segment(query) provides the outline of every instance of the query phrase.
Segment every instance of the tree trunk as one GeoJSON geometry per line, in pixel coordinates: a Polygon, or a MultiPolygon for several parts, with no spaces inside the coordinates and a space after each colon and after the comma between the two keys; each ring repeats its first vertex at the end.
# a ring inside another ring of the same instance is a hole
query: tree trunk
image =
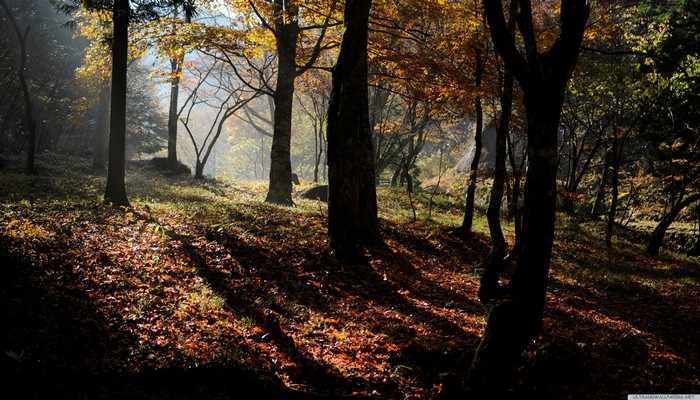
{"type": "Polygon", "coordinates": [[[110,114],[110,89],[107,84],[103,84],[101,91],[98,105],[96,126],[97,134],[93,153],[93,169],[103,172],[107,164],[107,158],[109,134],[110,114]]]}
{"type": "Polygon", "coordinates": [[[197,158],[195,167],[195,171],[194,178],[197,180],[203,180],[204,178],[203,171],[205,164],[198,156],[197,158]]]}
{"type": "MultiPolygon", "coordinates": [[[[296,73],[296,58],[297,40],[299,33],[298,21],[291,17],[277,17],[275,24],[275,31],[278,59],[277,85],[275,89],[274,100],[274,122],[268,192],[265,201],[270,203],[288,205],[293,205],[292,196],[291,139],[293,99],[296,73]]],[[[279,10],[283,9],[280,3],[279,10]]]]}
{"type": "MultiPolygon", "coordinates": [[[[465,208],[465,212],[463,222],[461,228],[463,234],[467,234],[471,232],[473,222],[476,182],[479,164],[482,150],[483,118],[483,114],[481,96],[477,95],[474,101],[476,122],[475,137],[475,150],[468,177],[468,184],[465,208]]],[[[477,91],[480,88],[483,74],[483,52],[478,47],[475,51],[475,62],[476,66],[475,77],[475,87],[477,91]]]]}
{"type": "Polygon", "coordinates": [[[32,103],[25,74],[27,62],[27,50],[26,43],[30,28],[28,24],[23,34],[10,9],[7,5],[4,0],[0,0],[0,6],[4,9],[17,36],[20,48],[20,61],[18,69],[18,76],[24,99],[26,128],[28,133],[27,154],[25,169],[25,173],[31,175],[38,174],[35,165],[35,157],[37,136],[36,129],[36,122],[33,117],[32,110],[32,103]]]}
{"type": "Polygon", "coordinates": [[[700,200],[700,194],[695,194],[678,200],[667,214],[663,216],[661,220],[654,230],[645,250],[646,254],[651,255],[658,255],[667,230],[679,215],[681,211],[693,203],[700,200]]]}
{"type": "Polygon", "coordinates": [[[524,197],[523,232],[518,248],[517,269],[513,272],[508,286],[502,291],[492,291],[494,298],[484,300],[488,312],[487,325],[467,376],[468,389],[474,398],[492,398],[504,393],[510,383],[515,364],[527,345],[540,333],[547,288],[554,233],[558,155],[557,139],[559,122],[565,89],[576,62],[587,19],[590,11],[585,0],[562,0],[561,13],[561,28],[558,38],[546,53],[540,53],[537,46],[529,2],[521,2],[519,27],[523,37],[526,57],[520,53],[507,29],[501,1],[484,0],[483,3],[495,47],[523,89],[528,133],[527,155],[528,159],[524,197]]]}
{"type": "Polygon", "coordinates": [[[125,185],[126,141],[126,102],[127,80],[129,9],[129,0],[115,0],[113,8],[113,17],[114,29],[112,75],[111,104],[109,149],[108,175],[104,197],[104,202],[115,207],[129,207],[130,205],[126,194],[125,185]]]}
{"type": "MultiPolygon", "coordinates": [[[[178,165],[177,154],[178,113],[178,103],[180,79],[185,56],[183,52],[178,58],[170,60],[171,64],[171,71],[172,75],[168,121],[168,166],[172,171],[176,170],[178,165]]],[[[185,22],[189,24],[191,21],[193,9],[190,3],[184,6],[185,22]]],[[[175,17],[177,17],[178,9],[176,5],[174,12],[175,17]]]]}
{"type": "MultiPolygon", "coordinates": [[[[499,248],[504,247],[503,254],[504,256],[506,243],[500,221],[500,214],[504,191],[504,185],[507,174],[506,167],[506,151],[507,139],[510,132],[510,125],[513,99],[514,77],[509,69],[505,67],[505,72],[502,78],[499,100],[501,107],[501,113],[496,132],[496,151],[493,183],[486,215],[492,242],[492,250],[495,256],[501,256],[499,248]]],[[[509,14],[507,28],[509,34],[514,35],[518,5],[517,0],[511,0],[509,6],[509,14]]],[[[496,277],[500,274],[502,266],[496,265],[496,277]]],[[[486,263],[485,268],[489,268],[490,264],[486,263]]]]}
{"type": "Polygon", "coordinates": [[[167,166],[172,170],[176,170],[178,162],[177,157],[177,142],[178,120],[178,99],[179,93],[180,75],[182,68],[183,57],[179,59],[171,59],[171,71],[173,75],[170,87],[170,96],[168,120],[168,153],[167,166]]]}
{"type": "Polygon", "coordinates": [[[345,29],[337,62],[333,70],[333,86],[329,106],[327,126],[329,198],[328,225],[330,245],[338,258],[354,260],[362,259],[364,247],[382,245],[377,212],[372,141],[369,123],[369,114],[367,86],[367,50],[368,18],[372,0],[348,0],[345,7],[345,29]]]}
{"type": "Polygon", "coordinates": [[[613,129],[612,156],[613,165],[611,183],[611,191],[612,199],[610,208],[608,213],[608,217],[606,229],[605,243],[607,248],[612,248],[612,239],[613,231],[617,209],[619,193],[619,175],[621,164],[621,149],[619,149],[619,136],[616,128],[613,129]]]}
{"type": "Polygon", "coordinates": [[[500,119],[496,131],[496,145],[495,168],[493,182],[490,195],[489,204],[486,213],[492,244],[492,248],[497,248],[505,245],[505,240],[500,222],[500,214],[502,201],[504,193],[504,184],[506,176],[506,143],[511,117],[512,107],[513,85],[514,84],[512,75],[507,69],[503,81],[503,86],[502,93],[500,97],[501,111],[500,119]]]}

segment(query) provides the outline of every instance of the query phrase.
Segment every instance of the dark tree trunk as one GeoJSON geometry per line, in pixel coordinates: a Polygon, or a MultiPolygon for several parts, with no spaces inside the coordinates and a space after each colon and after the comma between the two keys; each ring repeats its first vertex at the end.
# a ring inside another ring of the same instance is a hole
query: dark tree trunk
{"type": "Polygon", "coordinates": [[[112,54],[113,52],[110,127],[108,173],[107,182],[104,197],[104,202],[115,207],[130,206],[125,190],[126,138],[126,101],[127,79],[129,11],[129,0],[115,0],[113,9],[114,36],[112,54]]]}
{"type": "Polygon", "coordinates": [[[513,184],[511,188],[511,196],[509,196],[509,203],[508,218],[513,220],[514,224],[515,242],[513,248],[517,248],[522,232],[522,207],[520,202],[521,194],[521,190],[522,172],[527,159],[525,155],[520,163],[516,162],[515,155],[515,150],[509,135],[506,139],[507,141],[509,163],[513,172],[513,184]]]}
{"type": "Polygon", "coordinates": [[[508,286],[500,290],[490,290],[491,298],[482,298],[488,310],[487,324],[467,377],[468,388],[473,398],[497,398],[509,385],[516,362],[527,346],[540,332],[547,288],[555,221],[556,179],[558,166],[557,137],[564,92],[578,57],[578,53],[589,11],[585,0],[562,0],[561,13],[561,30],[556,41],[546,53],[540,53],[537,47],[530,3],[522,1],[518,26],[523,36],[526,57],[521,54],[507,28],[501,1],[484,0],[483,5],[486,12],[493,41],[498,52],[523,89],[528,132],[528,164],[524,194],[523,232],[518,248],[517,269],[513,272],[508,286]]]}
{"type": "MultiPolygon", "coordinates": [[[[474,213],[475,193],[478,170],[482,149],[483,119],[483,111],[482,107],[481,96],[477,95],[474,101],[476,122],[475,137],[475,150],[468,177],[468,183],[464,217],[461,228],[463,234],[467,234],[471,232],[473,221],[474,213]]],[[[483,51],[477,48],[475,51],[475,63],[476,67],[475,74],[475,87],[477,91],[480,88],[483,74],[483,51]]]]}
{"type": "MultiPolygon", "coordinates": [[[[275,24],[275,31],[278,59],[277,84],[274,95],[274,123],[270,167],[268,192],[265,201],[270,203],[288,205],[292,205],[292,179],[291,156],[291,138],[293,102],[295,79],[297,74],[296,59],[297,40],[299,33],[298,21],[289,15],[295,15],[290,11],[287,17],[277,17],[275,24]]],[[[279,11],[283,9],[281,0],[277,0],[279,11]]]]}
{"type": "MultiPolygon", "coordinates": [[[[502,77],[501,90],[499,100],[501,107],[501,112],[496,131],[496,150],[494,176],[486,215],[489,228],[494,256],[501,256],[499,248],[503,247],[504,255],[506,243],[500,221],[501,206],[504,194],[504,185],[507,173],[506,168],[506,149],[507,139],[509,134],[513,100],[514,78],[509,69],[505,67],[505,72],[502,77]]],[[[507,28],[512,36],[515,32],[515,18],[517,14],[518,4],[516,0],[510,0],[507,28]]],[[[496,277],[500,273],[502,266],[493,267],[497,269],[496,277]]],[[[491,268],[487,262],[484,268],[491,268]]]]}
{"type": "Polygon", "coordinates": [[[27,154],[25,169],[25,174],[34,175],[38,173],[35,167],[35,157],[37,136],[36,127],[36,122],[33,117],[32,110],[32,103],[25,74],[27,62],[27,50],[26,43],[30,28],[28,24],[23,34],[8,5],[2,0],[0,6],[4,9],[17,36],[20,48],[20,61],[18,69],[18,76],[24,100],[25,108],[25,116],[26,128],[28,133],[27,154]]]}
{"type": "Polygon", "coordinates": [[[509,71],[506,71],[503,81],[503,86],[502,93],[500,97],[501,110],[501,114],[496,131],[496,150],[494,175],[488,207],[486,213],[492,244],[492,248],[497,248],[505,245],[505,240],[500,222],[500,214],[502,201],[504,194],[504,184],[506,176],[506,144],[512,112],[513,78],[509,71]]]}
{"type": "Polygon", "coordinates": [[[345,7],[345,29],[337,62],[333,70],[333,86],[329,106],[327,126],[327,149],[329,169],[329,209],[328,219],[330,245],[338,258],[354,260],[362,259],[364,247],[383,245],[377,213],[372,140],[369,122],[367,67],[367,51],[368,17],[371,6],[371,0],[348,0],[345,7]]]}
{"type": "Polygon", "coordinates": [[[202,160],[198,157],[196,161],[194,178],[197,180],[203,180],[204,178],[203,172],[205,164],[202,160]]]}
{"type": "Polygon", "coordinates": [[[182,59],[171,59],[171,71],[173,75],[170,88],[170,96],[168,120],[168,158],[167,162],[168,166],[171,170],[176,170],[178,162],[177,157],[177,144],[178,122],[178,102],[180,78],[180,73],[182,69],[182,59]]]}
{"type": "Polygon", "coordinates": [[[97,136],[95,143],[93,158],[93,169],[103,172],[107,164],[107,158],[109,134],[110,114],[110,89],[108,85],[104,84],[100,92],[100,96],[98,105],[96,126],[97,136]]]}
{"type": "Polygon", "coordinates": [[[616,127],[613,130],[612,155],[612,163],[613,163],[611,183],[611,193],[612,199],[610,208],[608,212],[608,217],[606,229],[605,243],[608,248],[612,248],[612,238],[616,215],[619,195],[619,174],[621,166],[621,149],[619,149],[619,137],[616,127]]]}
{"type": "Polygon", "coordinates": [[[663,216],[661,220],[653,232],[651,238],[646,247],[645,252],[650,255],[658,255],[665,236],[666,231],[675,220],[683,209],[700,200],[700,194],[696,194],[683,198],[682,196],[675,204],[667,214],[663,216]]]}

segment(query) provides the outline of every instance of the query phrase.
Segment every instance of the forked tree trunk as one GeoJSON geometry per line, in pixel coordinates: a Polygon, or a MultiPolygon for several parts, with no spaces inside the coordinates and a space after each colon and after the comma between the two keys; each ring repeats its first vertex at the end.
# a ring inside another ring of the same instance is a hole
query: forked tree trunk
{"type": "Polygon", "coordinates": [[[527,346],[540,332],[546,295],[554,233],[557,166],[557,135],[565,88],[575,65],[589,12],[586,0],[562,0],[561,13],[561,30],[557,39],[545,54],[538,51],[529,1],[521,1],[519,28],[523,37],[526,56],[522,55],[515,46],[512,36],[508,31],[501,2],[497,0],[483,0],[493,41],[506,66],[511,70],[523,89],[528,131],[528,165],[524,194],[523,233],[518,247],[517,269],[513,272],[508,287],[498,288],[498,279],[486,282],[494,287],[480,289],[491,295],[482,298],[488,310],[487,325],[467,376],[467,384],[472,398],[496,398],[508,388],[517,361],[527,346]]]}
{"type": "Polygon", "coordinates": [[[345,8],[345,29],[337,62],[333,70],[333,84],[328,113],[327,140],[329,196],[328,224],[330,245],[338,258],[356,260],[362,259],[364,247],[383,245],[377,213],[377,209],[372,140],[369,122],[367,63],[367,50],[368,18],[372,0],[347,0],[345,8]]]}
{"type": "Polygon", "coordinates": [[[112,75],[111,104],[108,174],[104,198],[104,202],[115,207],[130,207],[126,193],[125,186],[126,140],[126,102],[127,80],[129,8],[129,0],[115,0],[113,7],[113,21],[114,27],[112,75]]]}

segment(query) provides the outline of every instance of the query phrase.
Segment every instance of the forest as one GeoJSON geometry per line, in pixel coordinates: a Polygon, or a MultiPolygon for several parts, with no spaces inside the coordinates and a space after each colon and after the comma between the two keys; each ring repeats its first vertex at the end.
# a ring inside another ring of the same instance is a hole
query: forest
{"type": "Polygon", "coordinates": [[[700,30],[700,0],[308,0],[0,0],[0,366],[2,399],[564,399],[677,398],[700,399],[700,182],[700,30]]]}

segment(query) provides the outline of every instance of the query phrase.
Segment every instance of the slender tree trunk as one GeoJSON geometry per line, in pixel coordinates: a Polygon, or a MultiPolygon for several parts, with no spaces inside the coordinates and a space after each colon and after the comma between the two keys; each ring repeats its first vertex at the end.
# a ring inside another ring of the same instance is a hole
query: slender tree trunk
{"type": "Polygon", "coordinates": [[[497,248],[501,246],[505,246],[505,240],[500,222],[500,214],[502,201],[504,193],[504,184],[506,176],[506,144],[512,112],[513,78],[511,73],[507,69],[503,81],[503,86],[502,93],[500,97],[501,111],[501,116],[496,131],[496,144],[495,169],[493,183],[490,195],[489,203],[486,214],[492,243],[492,248],[497,248]]]}
{"type": "Polygon", "coordinates": [[[125,185],[126,143],[126,100],[128,53],[129,0],[115,0],[113,9],[114,36],[112,54],[113,52],[110,126],[109,149],[108,174],[104,198],[105,204],[111,204],[115,207],[130,207],[126,193],[125,185]]]}
{"type": "MultiPolygon", "coordinates": [[[[496,151],[493,183],[486,215],[492,242],[492,251],[496,253],[500,252],[499,248],[507,246],[503,233],[500,221],[501,206],[504,193],[504,185],[507,173],[506,168],[506,151],[507,139],[509,134],[513,100],[514,78],[509,69],[505,67],[505,72],[502,78],[501,92],[499,98],[501,112],[496,131],[496,151]]],[[[518,8],[517,0],[510,0],[507,29],[511,35],[515,35],[515,18],[518,8]]],[[[497,272],[499,276],[502,266],[496,265],[497,272]]],[[[490,264],[486,263],[485,268],[489,268],[490,264]]],[[[495,257],[502,254],[494,254],[495,257]]]]}
{"type": "Polygon", "coordinates": [[[168,120],[168,158],[167,162],[168,166],[171,170],[175,170],[178,164],[177,153],[178,114],[178,103],[180,79],[180,75],[182,68],[183,58],[170,60],[172,76],[170,88],[170,96],[168,120]]]}
{"type": "Polygon", "coordinates": [[[27,154],[25,169],[25,173],[31,175],[37,174],[35,163],[36,142],[37,140],[36,123],[32,113],[32,101],[29,92],[28,85],[25,73],[27,64],[27,48],[26,43],[30,28],[28,24],[23,34],[10,9],[7,5],[4,0],[0,0],[0,6],[4,9],[17,36],[20,48],[20,61],[18,69],[18,76],[24,99],[26,128],[28,133],[27,154]]]}
{"type": "MultiPolygon", "coordinates": [[[[181,55],[174,59],[170,59],[172,77],[171,82],[171,86],[168,121],[168,159],[167,163],[169,168],[173,171],[177,169],[178,162],[177,155],[178,112],[178,103],[180,79],[185,56],[183,52],[181,55]]],[[[185,22],[190,24],[192,16],[192,8],[189,4],[184,7],[185,18],[185,22]]],[[[178,9],[176,6],[174,13],[176,18],[178,13],[178,9]]]]}
{"type": "Polygon", "coordinates": [[[288,18],[277,18],[275,25],[278,60],[277,85],[274,96],[274,122],[268,192],[265,201],[270,203],[288,205],[293,205],[292,196],[291,140],[293,102],[295,81],[297,72],[296,63],[296,53],[299,30],[298,21],[290,17],[288,18]]]}
{"type": "Polygon", "coordinates": [[[105,83],[100,92],[100,96],[98,105],[96,126],[97,136],[93,153],[93,169],[103,172],[107,164],[107,158],[110,123],[110,87],[105,83]]]}
{"type": "MultiPolygon", "coordinates": [[[[483,111],[482,107],[481,96],[477,95],[474,101],[476,122],[475,137],[475,150],[468,177],[468,183],[464,218],[461,228],[463,234],[467,234],[471,232],[473,222],[476,184],[478,169],[482,150],[483,118],[483,111]]],[[[478,48],[475,51],[475,62],[476,66],[475,77],[475,87],[477,91],[480,88],[483,74],[483,51],[478,48]]]]}
{"type": "Polygon", "coordinates": [[[367,74],[367,40],[369,11],[371,7],[371,0],[347,0],[345,8],[345,29],[337,62],[333,70],[333,86],[329,106],[327,126],[328,155],[329,201],[328,221],[330,245],[338,258],[356,260],[363,258],[363,249],[368,246],[377,246],[383,244],[377,213],[373,152],[369,118],[367,74]]]}
{"type": "Polygon", "coordinates": [[[323,153],[323,149],[321,144],[322,138],[320,130],[315,127],[314,143],[315,147],[314,157],[314,170],[313,179],[314,183],[319,183],[319,170],[322,157],[323,153]]]}
{"type": "Polygon", "coordinates": [[[612,155],[612,159],[613,163],[611,183],[611,193],[612,199],[610,208],[608,213],[608,217],[606,229],[605,243],[608,248],[612,248],[612,239],[617,209],[619,194],[619,175],[621,164],[621,152],[619,148],[619,137],[616,127],[613,130],[612,155]]]}

